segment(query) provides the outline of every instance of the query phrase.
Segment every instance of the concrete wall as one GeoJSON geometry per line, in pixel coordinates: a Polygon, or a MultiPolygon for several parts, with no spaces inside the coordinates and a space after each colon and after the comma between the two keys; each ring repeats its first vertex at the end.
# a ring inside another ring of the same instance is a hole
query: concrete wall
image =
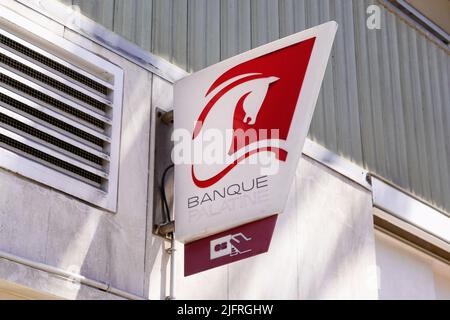
{"type": "Polygon", "coordinates": [[[124,299],[118,296],[81,283],[68,278],[63,277],[53,274],[19,263],[5,259],[0,259],[0,299],[20,299],[35,300],[39,299],[50,300],[68,299],[72,300],[76,299],[101,300],[105,299],[112,300],[124,299]]]}
{"type": "MultiPolygon", "coordinates": [[[[152,75],[143,69],[74,33],[62,28],[64,37],[87,48],[123,68],[124,72],[124,89],[118,189],[118,210],[115,214],[104,211],[70,196],[41,185],[0,168],[0,250],[28,259],[73,272],[140,296],[144,296],[145,245],[147,233],[147,194],[148,184],[151,95],[152,75]]],[[[31,10],[12,2],[2,2],[22,14],[26,14],[31,10]]],[[[44,23],[46,18],[36,16],[41,25],[53,25],[44,23]]],[[[70,294],[69,298],[80,298],[70,294]]],[[[14,268],[10,268],[11,272],[16,272],[14,268]]]]}

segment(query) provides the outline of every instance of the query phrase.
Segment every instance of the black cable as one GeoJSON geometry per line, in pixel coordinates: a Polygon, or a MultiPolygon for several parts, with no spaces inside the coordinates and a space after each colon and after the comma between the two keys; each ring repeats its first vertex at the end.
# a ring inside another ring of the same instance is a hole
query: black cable
{"type": "Polygon", "coordinates": [[[167,172],[174,167],[174,164],[172,164],[165,169],[162,176],[160,189],[161,193],[162,202],[162,210],[165,217],[165,223],[169,223],[171,221],[170,216],[170,209],[167,201],[165,189],[165,180],[167,172]]]}

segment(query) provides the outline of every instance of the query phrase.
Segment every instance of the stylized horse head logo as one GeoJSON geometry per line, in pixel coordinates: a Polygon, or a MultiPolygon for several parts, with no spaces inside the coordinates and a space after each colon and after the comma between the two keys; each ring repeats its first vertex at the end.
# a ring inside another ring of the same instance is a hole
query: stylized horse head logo
{"type": "Polygon", "coordinates": [[[303,80],[315,40],[315,37],[245,62],[230,69],[224,73],[210,86],[205,95],[207,103],[203,108],[194,127],[192,139],[196,140],[202,131],[213,128],[225,131],[231,129],[235,132],[253,130],[257,133],[243,144],[236,144],[233,139],[231,145],[227,146],[229,159],[219,171],[206,177],[199,178],[197,173],[200,168],[192,165],[192,177],[195,184],[201,188],[209,187],[221,179],[240,162],[253,154],[261,152],[275,153],[278,160],[285,161],[287,156],[287,151],[271,145],[271,138],[259,133],[277,129],[278,134],[277,140],[285,141],[287,138],[299,95],[303,80]],[[262,140],[266,143],[262,146],[256,143],[262,140]],[[242,147],[249,147],[243,154],[242,147]]]}
{"type": "Polygon", "coordinates": [[[243,101],[243,109],[245,113],[244,117],[243,122],[250,125],[254,125],[256,121],[257,117],[267,93],[270,84],[280,79],[273,76],[271,77],[263,78],[256,80],[255,88],[251,91],[247,93],[242,97],[243,101]]]}

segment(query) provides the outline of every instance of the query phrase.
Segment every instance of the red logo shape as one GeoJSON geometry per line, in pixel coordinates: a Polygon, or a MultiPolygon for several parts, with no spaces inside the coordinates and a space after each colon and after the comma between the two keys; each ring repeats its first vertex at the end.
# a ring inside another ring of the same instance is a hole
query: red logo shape
{"type": "MultiPolygon", "coordinates": [[[[235,134],[229,150],[230,155],[254,142],[269,138],[267,136],[261,137],[260,132],[270,132],[274,129],[278,130],[278,139],[283,140],[287,139],[295,110],[316,38],[311,38],[242,63],[230,69],[221,75],[211,86],[204,96],[213,95],[204,107],[198,119],[193,132],[193,140],[197,137],[215,110],[215,106],[223,96],[235,88],[251,82],[255,84],[253,89],[246,90],[236,99],[232,123],[232,128],[235,133],[239,129],[244,132],[250,129],[257,133],[251,138],[247,139],[244,144],[237,144],[235,134]]],[[[194,171],[194,164],[191,170],[193,181],[198,187],[203,188],[209,187],[220,180],[240,162],[246,158],[258,152],[274,152],[279,160],[286,161],[287,151],[283,149],[270,147],[252,149],[230,163],[222,171],[207,179],[198,179],[194,171]]]]}

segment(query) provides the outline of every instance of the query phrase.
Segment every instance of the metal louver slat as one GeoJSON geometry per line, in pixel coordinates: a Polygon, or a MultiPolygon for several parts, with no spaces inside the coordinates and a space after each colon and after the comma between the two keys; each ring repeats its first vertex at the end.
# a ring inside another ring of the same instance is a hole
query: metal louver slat
{"type": "Polygon", "coordinates": [[[102,57],[102,53],[94,53],[38,25],[10,10],[0,6],[0,169],[6,169],[112,212],[117,210],[120,135],[121,127],[123,82],[124,72],[119,66],[102,57]]]}
{"type": "Polygon", "coordinates": [[[4,68],[0,66],[0,82],[23,92],[33,96],[69,114],[71,114],[97,127],[101,127],[105,124],[111,124],[110,119],[90,109],[84,107],[68,99],[53,91],[48,90],[42,86],[4,68]]]}
{"type": "MultiPolygon", "coordinates": [[[[65,155],[55,151],[43,145],[26,138],[11,131],[4,128],[0,128],[0,136],[6,137],[12,139],[18,143],[28,147],[36,150],[46,155],[50,158],[56,159],[57,161],[65,163],[67,167],[77,168],[82,171],[91,176],[93,181],[99,181],[102,179],[108,179],[108,175],[106,172],[96,169],[76,160],[65,155]]],[[[66,169],[63,165],[61,169],[66,169]]]]}
{"type": "Polygon", "coordinates": [[[4,49],[0,45],[0,63],[7,67],[14,68],[18,71],[33,78],[34,77],[42,83],[46,85],[52,86],[71,97],[72,97],[87,104],[98,105],[96,108],[104,111],[106,108],[111,107],[111,103],[104,95],[98,94],[86,89],[81,86],[45,69],[34,63],[14,53],[4,49]]]}
{"type": "Polygon", "coordinates": [[[23,97],[7,89],[0,86],[0,103],[5,103],[8,108],[14,108],[15,110],[19,110],[30,116],[40,119],[48,125],[52,125],[60,129],[66,133],[74,134],[81,139],[88,141],[98,146],[102,146],[104,142],[111,142],[110,138],[104,134],[90,128],[65,116],[51,110],[33,101],[23,97]]]}
{"type": "MultiPolygon", "coordinates": [[[[77,54],[83,51],[78,48],[70,50],[71,44],[60,49],[72,53],[58,58],[59,49],[52,44],[47,48],[41,45],[45,40],[34,41],[30,38],[25,39],[12,33],[8,26],[8,31],[2,29],[0,20],[0,153],[3,149],[59,173],[95,188],[106,197],[112,186],[116,186],[116,176],[110,181],[110,170],[117,167],[117,153],[111,154],[112,150],[118,150],[112,144],[113,131],[118,129],[114,116],[118,114],[116,109],[122,106],[115,103],[117,84],[122,85],[122,79],[117,79],[118,72],[116,67],[111,66],[111,73],[107,69],[100,72],[100,76],[91,73],[100,67],[95,63],[96,58],[92,58],[84,63],[85,56],[77,54]],[[71,54],[73,61],[69,59],[71,54]]],[[[103,67],[110,65],[105,60],[99,63],[103,67]]],[[[66,40],[55,39],[61,43],[66,40]]],[[[114,209],[114,204],[108,206],[114,209]]]]}
{"type": "Polygon", "coordinates": [[[84,144],[79,142],[76,140],[44,126],[17,113],[5,108],[0,105],[0,117],[3,116],[0,120],[0,125],[7,121],[18,124],[11,126],[15,128],[22,127],[29,127],[28,131],[36,132],[35,136],[37,139],[41,139],[47,141],[60,140],[54,144],[58,147],[64,145],[63,149],[67,149],[69,154],[72,148],[79,150],[74,153],[84,158],[100,165],[102,164],[102,160],[109,161],[109,156],[106,154],[84,144]],[[41,138],[46,137],[46,140],[41,138]]]}
{"type": "Polygon", "coordinates": [[[0,30],[0,45],[9,47],[9,48],[22,55],[26,58],[31,59],[41,64],[41,66],[48,68],[63,76],[66,76],[70,81],[70,79],[86,86],[86,87],[106,95],[108,89],[113,89],[114,87],[112,84],[97,77],[56,56],[51,53],[25,41],[22,39],[4,30],[0,30]]]}

